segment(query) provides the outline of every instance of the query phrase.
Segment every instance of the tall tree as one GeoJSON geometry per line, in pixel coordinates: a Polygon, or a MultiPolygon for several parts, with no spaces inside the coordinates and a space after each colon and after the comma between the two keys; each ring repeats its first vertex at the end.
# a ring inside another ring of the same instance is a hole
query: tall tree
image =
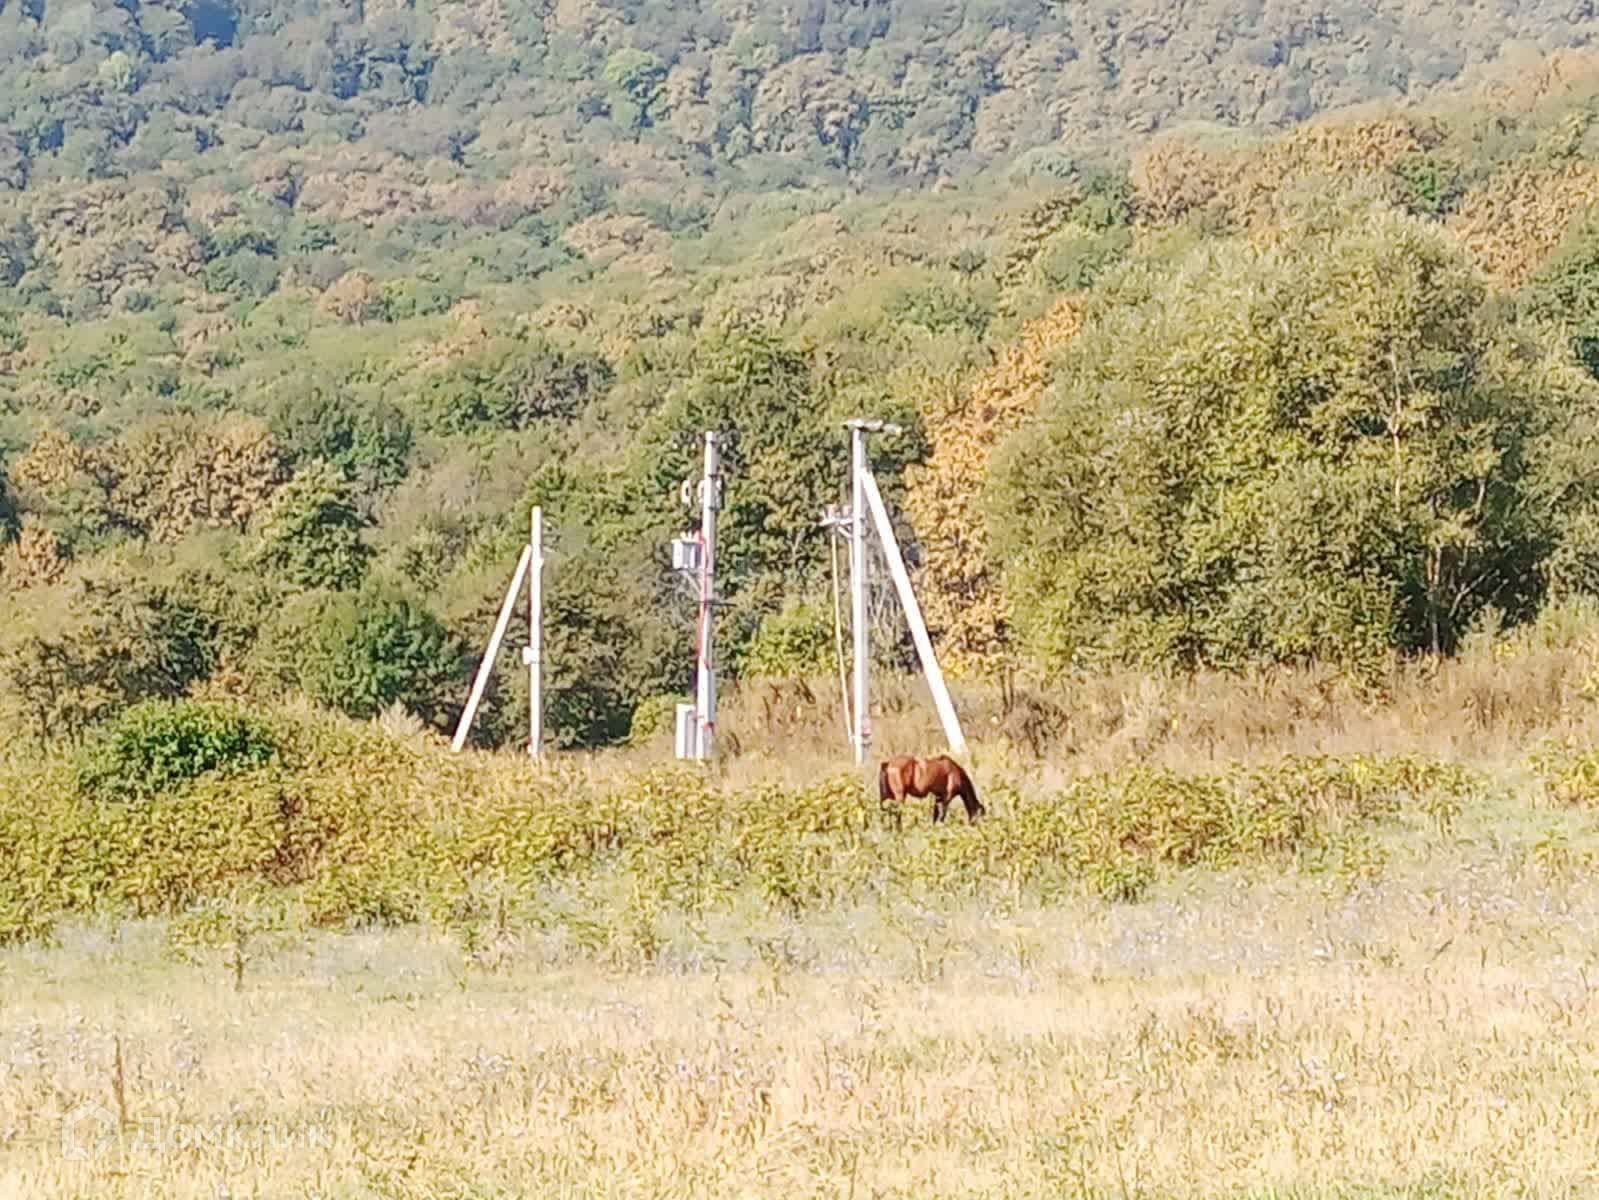
{"type": "Polygon", "coordinates": [[[248,556],[250,563],[272,570],[294,584],[310,588],[349,589],[361,583],[372,553],[360,535],[365,523],[354,502],[351,485],[337,469],[318,459],[302,467],[275,495],[272,503],[256,520],[248,556]]]}
{"type": "Polygon", "coordinates": [[[1062,299],[1045,316],[1029,324],[996,364],[966,389],[936,388],[927,392],[926,410],[930,447],[926,463],[906,470],[906,505],[921,551],[919,591],[928,621],[939,637],[940,652],[953,674],[997,674],[1012,654],[1010,643],[1011,610],[989,542],[981,501],[981,482],[987,474],[991,452],[1000,441],[1032,417],[1049,380],[1049,357],[1078,331],[1081,321],[1078,305],[1062,299]]]}
{"type": "Polygon", "coordinates": [[[1513,621],[1526,618],[1550,587],[1594,588],[1599,479],[1599,389],[1561,345],[1514,326],[1458,247],[1413,218],[1361,213],[1258,249],[1242,243],[1196,251],[1169,280],[1132,272],[1096,303],[1037,419],[1008,440],[991,485],[998,549],[1028,647],[1051,668],[1104,660],[1229,664],[1324,657],[1370,663],[1389,648],[1448,650],[1478,613],[1492,605],[1513,621]]]}

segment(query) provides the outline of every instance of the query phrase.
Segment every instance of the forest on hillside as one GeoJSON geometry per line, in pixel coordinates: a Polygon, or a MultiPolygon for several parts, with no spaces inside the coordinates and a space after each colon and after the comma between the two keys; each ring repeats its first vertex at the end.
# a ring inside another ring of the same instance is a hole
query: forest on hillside
{"type": "MultiPolygon", "coordinates": [[[[1289,4],[1219,11],[1008,5],[802,4],[780,8],[470,4],[385,8],[13,3],[0,17],[0,709],[32,738],[70,744],[137,699],[188,695],[311,700],[362,717],[398,704],[438,726],[450,723],[535,503],[550,516],[550,731],[563,746],[618,741],[688,682],[692,627],[667,555],[697,429],[730,431],[723,637],[734,677],[807,673],[832,667],[829,558],[819,514],[842,485],[843,417],[870,411],[907,429],[873,448],[941,645],[957,675],[1039,679],[1114,663],[1183,667],[1326,661],[1361,674],[1395,653],[1448,653],[1468,630],[1523,622],[1554,600],[1599,589],[1599,223],[1599,57],[1559,51],[1484,65],[1512,38],[1544,49],[1585,40],[1596,18],[1536,4],[1494,12],[1396,4],[1356,15],[1289,4]]],[[[490,744],[518,738],[524,674],[506,666],[479,733],[490,744]]]]}
{"type": "Polygon", "coordinates": [[[1586,45],[1599,30],[1599,13],[1551,1],[1463,6],[1392,0],[1362,6],[1286,0],[1241,4],[1056,4],[1033,0],[787,0],[783,3],[463,0],[361,4],[256,0],[116,4],[109,0],[10,0],[0,13],[0,186],[21,189],[158,172],[186,183],[289,182],[297,168],[319,175],[303,216],[463,220],[483,191],[532,161],[548,172],[490,205],[539,212],[551,187],[573,190],[576,206],[604,206],[610,192],[639,190],[631,205],[661,204],[680,225],[702,220],[724,195],[831,175],[861,188],[954,175],[1054,142],[1123,150],[1127,136],[1195,120],[1249,129],[1287,126],[1321,111],[1419,94],[1498,59],[1507,47],[1524,52],[1586,45]],[[671,189],[686,189],[675,212],[671,189]]]}

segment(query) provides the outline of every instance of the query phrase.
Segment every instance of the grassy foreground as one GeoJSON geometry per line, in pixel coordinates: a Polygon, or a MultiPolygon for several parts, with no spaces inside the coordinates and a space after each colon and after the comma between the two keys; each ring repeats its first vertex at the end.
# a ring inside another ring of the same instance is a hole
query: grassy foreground
{"type": "Polygon", "coordinates": [[[1591,1102],[1599,1047],[1599,889],[1576,861],[1592,827],[1585,815],[1548,810],[1510,820],[1492,807],[1469,808],[1452,834],[1400,821],[1384,834],[1392,854],[1382,880],[1357,884],[1299,874],[1193,874],[1162,883],[1138,906],[1075,898],[1046,906],[860,904],[791,917],[730,913],[696,928],[668,921],[653,962],[607,962],[558,931],[506,934],[492,960],[466,958],[458,941],[417,928],[308,936],[257,965],[239,993],[224,970],[169,962],[158,922],[71,928],[54,948],[11,949],[0,961],[0,1194],[23,1196],[919,1196],[1570,1196],[1592,1194],[1599,1109],[1591,1102]],[[84,1099],[124,1112],[129,1125],[89,1162],[64,1159],[59,1115],[84,1099]]]}
{"type": "Polygon", "coordinates": [[[515,756],[450,756],[414,729],[282,711],[240,725],[225,707],[147,712],[75,758],[0,757],[0,1196],[37,1197],[1430,1197],[1581,1197],[1598,1191],[1599,771],[1590,658],[1553,650],[1421,680],[1380,709],[1285,682],[1203,702],[1142,692],[1103,740],[1091,695],[1072,702],[1070,736],[1097,750],[1032,760],[998,737],[978,748],[990,821],[930,829],[920,806],[902,833],[886,827],[861,779],[745,753],[708,779],[631,753],[534,772],[515,756]]]}

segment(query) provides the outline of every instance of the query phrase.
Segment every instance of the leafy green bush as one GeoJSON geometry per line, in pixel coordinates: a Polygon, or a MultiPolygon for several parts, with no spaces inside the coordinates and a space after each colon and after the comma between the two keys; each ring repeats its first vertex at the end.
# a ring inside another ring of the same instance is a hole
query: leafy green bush
{"type": "Polygon", "coordinates": [[[1574,224],[1549,258],[1521,290],[1520,305],[1533,317],[1551,322],[1564,329],[1574,352],[1592,376],[1599,377],[1599,222],[1590,217],[1574,224]]]}
{"type": "Polygon", "coordinates": [[[272,412],[272,427],[285,451],[298,462],[320,459],[340,469],[350,479],[369,487],[394,487],[406,477],[414,435],[407,417],[394,405],[381,399],[343,394],[341,390],[309,383],[297,387],[277,403],[272,412]]]}
{"type": "Polygon", "coordinates": [[[373,717],[396,701],[428,722],[443,722],[453,709],[464,662],[464,646],[425,605],[391,586],[374,584],[357,593],[339,596],[324,609],[319,626],[310,633],[307,654],[302,661],[300,681],[308,694],[322,703],[356,717],[373,717]]]}
{"type": "Polygon", "coordinates": [[[85,794],[107,800],[140,800],[170,793],[207,773],[233,773],[261,766],[272,759],[278,746],[266,726],[230,706],[189,701],[147,701],[126,710],[83,752],[78,779],[85,794]]]}
{"type": "Polygon", "coordinates": [[[483,428],[519,430],[546,419],[569,419],[610,387],[614,374],[609,362],[596,354],[567,351],[540,338],[524,341],[504,339],[425,377],[417,402],[427,428],[439,433],[461,433],[483,428]]]}
{"type": "Polygon", "coordinates": [[[790,677],[815,674],[832,669],[835,650],[831,613],[820,605],[802,601],[790,601],[778,612],[765,617],[761,622],[745,653],[742,665],[745,673],[753,677],[790,677]]]}
{"type": "Polygon", "coordinates": [[[627,743],[636,746],[645,745],[660,733],[674,731],[677,705],[686,701],[687,697],[673,693],[648,697],[639,703],[632,713],[627,743]]]}
{"type": "Polygon", "coordinates": [[[1570,742],[1549,742],[1539,747],[1530,757],[1530,764],[1550,795],[1561,803],[1588,807],[1599,805],[1599,750],[1582,747],[1570,742]]]}
{"type": "Polygon", "coordinates": [[[990,480],[995,540],[1022,640],[1047,670],[1113,661],[1230,667],[1316,659],[1374,670],[1393,648],[1447,652],[1490,600],[1514,623],[1530,618],[1548,591],[1599,588],[1599,449],[1584,432],[1599,423],[1599,388],[1556,346],[1516,327],[1460,247],[1411,217],[1338,211],[1313,213],[1292,240],[1262,248],[1236,243],[1194,251],[1169,275],[1135,263],[1103,286],[1083,330],[1058,360],[1055,387],[1033,420],[998,450],[990,480]]]}
{"type": "Polygon", "coordinates": [[[248,564],[273,570],[290,582],[304,586],[343,589],[357,586],[363,578],[373,552],[360,537],[365,521],[356,506],[350,484],[336,467],[317,459],[302,466],[254,522],[253,540],[248,553],[248,564]]]}
{"type": "Polygon", "coordinates": [[[1059,291],[1073,291],[1088,288],[1107,270],[1123,258],[1132,245],[1132,232],[1124,226],[1114,226],[1103,231],[1090,232],[1078,227],[1070,227],[1046,240],[1040,252],[1036,268],[1045,283],[1059,291]]]}
{"type": "Polygon", "coordinates": [[[1468,190],[1460,164],[1433,153],[1417,153],[1400,158],[1390,170],[1399,181],[1402,201],[1409,210],[1420,215],[1441,218],[1449,214],[1468,190]]]}
{"type": "Polygon", "coordinates": [[[888,304],[888,312],[896,321],[918,325],[935,334],[945,333],[954,330],[965,330],[980,336],[992,318],[992,310],[967,290],[939,283],[905,290],[888,304]]]}

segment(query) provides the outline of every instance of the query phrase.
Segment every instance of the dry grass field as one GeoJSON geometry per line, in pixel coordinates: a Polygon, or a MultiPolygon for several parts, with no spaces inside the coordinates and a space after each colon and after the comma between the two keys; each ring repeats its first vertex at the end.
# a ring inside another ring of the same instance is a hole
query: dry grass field
{"type": "MultiPolygon", "coordinates": [[[[1388,818],[1326,870],[1275,862],[1164,873],[1136,904],[1092,896],[858,897],[792,914],[742,899],[707,911],[656,910],[648,942],[583,940],[566,924],[517,923],[472,935],[424,924],[376,931],[277,933],[254,942],[241,985],[220,958],[173,961],[163,921],[69,921],[54,942],[0,949],[0,1197],[858,1197],[1573,1197],[1599,1194],[1599,828],[1593,809],[1549,796],[1525,761],[1551,732],[1596,745],[1584,655],[1533,647],[1518,658],[1464,661],[1370,702],[1286,679],[1203,693],[1105,685],[1100,711],[1079,695],[1069,745],[1032,764],[998,712],[977,758],[1045,780],[1129,762],[1201,763],[1274,749],[1426,751],[1488,769],[1497,785],[1444,825],[1410,809],[1388,818]]],[[[726,768],[732,786],[804,763],[746,750],[726,768]]],[[[884,736],[916,737],[913,694],[889,699],[884,736]]],[[[745,728],[788,719],[778,700],[743,697],[745,728]]],[[[917,826],[905,838],[963,837],[917,826]]]]}
{"type": "Polygon", "coordinates": [[[1496,836],[1480,812],[1446,846],[1401,830],[1385,877],[1367,886],[1295,877],[1192,877],[1129,907],[1086,902],[1006,911],[843,911],[761,926],[673,931],[652,966],[601,964],[552,939],[510,945],[492,970],[466,966],[456,945],[406,931],[315,938],[273,956],[237,994],[222,972],[166,963],[150,926],[73,931],[59,948],[6,954],[0,1015],[0,1193],[8,1196],[601,1197],[1580,1196],[1599,1190],[1599,885],[1532,841],[1539,821],[1496,836]],[[129,1125],[87,1162],[64,1158],[59,1115],[83,1100],[124,1112],[129,1125]]]}
{"type": "Polygon", "coordinates": [[[1183,876],[1134,906],[1083,900],[1044,907],[858,908],[788,919],[726,917],[694,928],[667,922],[653,963],[599,959],[558,936],[509,937],[485,963],[446,938],[411,930],[307,937],[268,953],[237,993],[224,969],[169,962],[154,924],[72,928],[55,948],[11,950],[0,959],[0,1195],[33,1197],[948,1196],[1581,1196],[1599,1191],[1599,887],[1580,862],[1594,831],[1584,812],[1471,810],[1448,838],[1417,827],[1387,830],[1388,863],[1375,882],[1263,872],[1183,876]],[[96,1112],[63,1138],[61,1115],[87,1102],[126,1122],[105,1145],[96,1112]]]}

